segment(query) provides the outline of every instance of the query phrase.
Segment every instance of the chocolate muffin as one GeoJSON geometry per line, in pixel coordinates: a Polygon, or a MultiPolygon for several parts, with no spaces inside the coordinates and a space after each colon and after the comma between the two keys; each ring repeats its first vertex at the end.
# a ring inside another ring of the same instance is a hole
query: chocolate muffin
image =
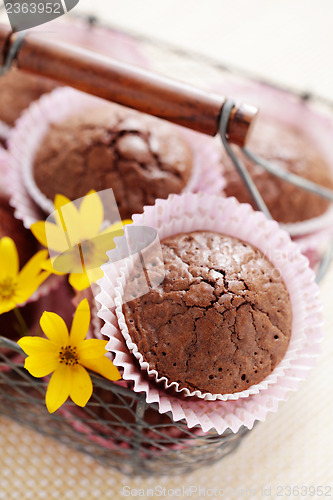
{"type": "Polygon", "coordinates": [[[25,73],[14,68],[12,68],[8,73],[0,77],[0,120],[4,122],[9,126],[12,127],[17,119],[26,108],[34,101],[40,98],[42,94],[49,92],[55,88],[56,84],[50,80],[25,73]]]}
{"type": "Polygon", "coordinates": [[[191,175],[192,161],[192,152],[187,142],[170,127],[159,120],[128,110],[116,105],[107,105],[73,116],[61,123],[52,125],[41,144],[34,161],[33,170],[35,181],[41,192],[52,201],[58,192],[73,200],[86,195],[92,188],[97,191],[112,188],[116,199],[121,217],[128,218],[134,213],[142,212],[143,206],[153,204],[157,198],[167,198],[170,193],[180,193],[186,185],[191,175]]]}
{"type": "MultiPolygon", "coordinates": [[[[224,394],[240,392],[260,382],[271,373],[285,355],[291,335],[292,313],[288,291],[278,271],[260,251],[247,243],[231,237],[207,231],[197,231],[186,234],[180,234],[164,239],[161,244],[164,258],[165,276],[162,284],[142,296],[123,305],[123,311],[130,336],[150,368],[158,372],[159,377],[166,377],[169,382],[177,382],[180,389],[199,390],[203,393],[224,394]]],[[[127,286],[135,285],[135,274],[127,286]]]]}
{"type": "MultiPolygon", "coordinates": [[[[280,122],[274,121],[266,117],[259,118],[247,145],[252,152],[279,168],[298,175],[328,188],[333,188],[333,178],[329,167],[320,152],[316,148],[311,139],[304,135],[302,131],[280,122]]],[[[329,208],[330,202],[314,194],[310,193],[274,176],[242,155],[245,164],[274,219],[282,223],[295,223],[307,220],[322,215],[329,208]]],[[[227,183],[224,190],[227,196],[235,196],[240,202],[249,203],[255,208],[251,197],[227,154],[223,150],[222,157],[223,172],[227,183]]]]}

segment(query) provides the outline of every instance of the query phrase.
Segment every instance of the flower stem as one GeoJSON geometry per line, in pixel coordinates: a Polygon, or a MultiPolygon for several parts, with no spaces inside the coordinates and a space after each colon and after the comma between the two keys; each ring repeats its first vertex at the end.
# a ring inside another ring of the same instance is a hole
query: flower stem
{"type": "Polygon", "coordinates": [[[29,330],[25,321],[20,311],[16,306],[13,311],[15,315],[20,329],[20,333],[24,336],[29,335],[29,330]]]}

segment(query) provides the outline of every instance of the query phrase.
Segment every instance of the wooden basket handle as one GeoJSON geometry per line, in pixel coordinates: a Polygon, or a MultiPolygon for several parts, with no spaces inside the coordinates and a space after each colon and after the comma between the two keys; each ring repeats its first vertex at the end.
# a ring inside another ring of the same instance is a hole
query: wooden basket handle
{"type": "MultiPolygon", "coordinates": [[[[119,62],[107,57],[55,40],[47,39],[40,33],[27,32],[18,49],[15,59],[17,68],[24,71],[49,78],[82,91],[158,117],[194,130],[213,136],[218,133],[221,112],[226,99],[221,96],[204,91],[183,83],[119,62]]],[[[227,132],[229,142],[244,146],[250,126],[258,111],[255,107],[245,104],[238,107],[234,105],[230,117],[227,132]]],[[[21,33],[12,33],[8,26],[0,24],[0,65],[4,62],[21,33]]]]}

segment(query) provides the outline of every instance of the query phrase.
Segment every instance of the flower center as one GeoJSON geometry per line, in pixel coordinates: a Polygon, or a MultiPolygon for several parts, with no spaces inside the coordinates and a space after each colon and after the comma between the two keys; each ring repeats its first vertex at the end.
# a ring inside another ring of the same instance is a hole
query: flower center
{"type": "Polygon", "coordinates": [[[8,277],[4,281],[0,282],[0,299],[3,300],[9,300],[13,298],[15,294],[16,288],[16,283],[13,279],[8,277]]]}
{"type": "Polygon", "coordinates": [[[59,354],[60,363],[64,363],[65,364],[71,366],[78,364],[79,360],[79,359],[76,348],[76,347],[69,346],[61,347],[59,354]]]}

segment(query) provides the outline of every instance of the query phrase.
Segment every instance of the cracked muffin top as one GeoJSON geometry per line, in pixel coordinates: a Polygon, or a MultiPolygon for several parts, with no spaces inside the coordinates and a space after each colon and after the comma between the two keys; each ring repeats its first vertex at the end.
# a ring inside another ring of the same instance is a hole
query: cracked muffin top
{"type": "Polygon", "coordinates": [[[289,294],[279,272],[259,250],[238,239],[208,231],[200,231],[168,237],[161,242],[165,269],[165,278],[161,284],[144,295],[123,305],[123,311],[130,336],[150,368],[155,369],[160,377],[164,376],[171,382],[178,382],[180,389],[184,388],[217,394],[224,394],[240,392],[261,381],[270,374],[284,356],[291,336],[292,314],[289,294]]]}
{"type": "MultiPolygon", "coordinates": [[[[247,145],[248,149],[280,169],[296,174],[318,184],[333,190],[333,180],[331,170],[323,156],[310,139],[300,130],[265,117],[259,117],[252,134],[247,145]]],[[[265,202],[273,218],[282,223],[294,223],[304,221],[322,215],[330,207],[330,201],[308,192],[274,176],[242,155],[245,164],[265,202]]],[[[227,196],[234,196],[242,203],[249,203],[255,208],[253,201],[245,186],[227,154],[223,150],[222,157],[223,172],[227,184],[224,190],[227,196]]]]}
{"type": "Polygon", "coordinates": [[[92,189],[98,191],[112,187],[121,217],[128,218],[134,213],[142,212],[143,206],[153,204],[157,198],[167,198],[170,193],[179,194],[189,181],[192,168],[192,152],[187,142],[168,125],[157,119],[131,111],[116,105],[106,106],[75,115],[61,123],[52,125],[44,138],[36,155],[33,168],[35,181],[42,193],[48,198],[53,201],[56,194],[62,194],[73,200],[84,196],[92,189]]]}

